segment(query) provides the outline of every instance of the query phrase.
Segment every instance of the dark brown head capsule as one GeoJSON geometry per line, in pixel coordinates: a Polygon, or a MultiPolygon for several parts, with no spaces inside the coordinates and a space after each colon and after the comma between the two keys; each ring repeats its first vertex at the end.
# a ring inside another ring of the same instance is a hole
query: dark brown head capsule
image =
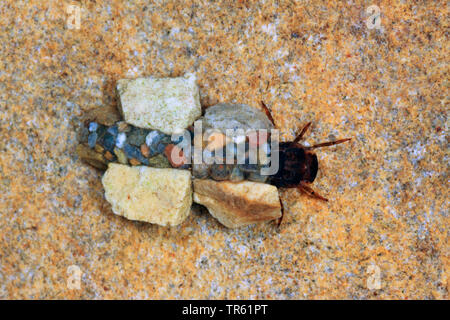
{"type": "MultiPolygon", "coordinates": [[[[304,146],[300,143],[311,123],[311,122],[305,126],[297,137],[292,142],[281,142],[279,145],[279,169],[277,173],[270,177],[270,183],[280,188],[296,188],[310,196],[325,201],[329,201],[320,195],[309,186],[315,180],[318,170],[318,160],[316,155],[312,150],[317,148],[335,145],[351,140],[351,138],[337,140],[318,144],[311,146],[304,146]]],[[[262,102],[263,108],[266,114],[275,126],[273,119],[266,105],[262,102]]],[[[281,224],[284,212],[282,211],[282,216],[277,224],[281,224]]],[[[281,202],[281,204],[283,210],[283,206],[281,202]]]]}

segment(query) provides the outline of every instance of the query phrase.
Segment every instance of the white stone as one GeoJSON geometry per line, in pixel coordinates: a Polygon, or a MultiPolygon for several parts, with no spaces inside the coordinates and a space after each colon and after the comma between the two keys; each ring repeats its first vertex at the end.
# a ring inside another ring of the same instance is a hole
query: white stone
{"type": "Polygon", "coordinates": [[[190,171],[184,170],[167,168],[167,169],[154,168],[146,166],[132,166],[110,163],[108,168],[103,177],[102,181],[105,191],[105,198],[111,204],[113,212],[128,219],[148,222],[165,226],[169,225],[174,226],[183,222],[189,214],[192,202],[192,195],[191,176],[190,171]]]}
{"type": "Polygon", "coordinates": [[[194,74],[187,74],[183,77],[171,78],[140,78],[132,80],[126,79],[118,80],[117,85],[121,110],[126,122],[141,128],[151,129],[155,129],[167,134],[179,132],[191,125],[197,118],[201,116],[201,110],[199,94],[199,89],[196,83],[196,78],[194,74]]]}

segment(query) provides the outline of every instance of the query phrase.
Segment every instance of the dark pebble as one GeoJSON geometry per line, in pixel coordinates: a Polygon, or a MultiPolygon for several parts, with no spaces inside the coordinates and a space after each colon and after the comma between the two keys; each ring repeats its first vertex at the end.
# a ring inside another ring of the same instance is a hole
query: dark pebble
{"type": "Polygon", "coordinates": [[[139,146],[145,143],[146,137],[148,133],[148,131],[144,129],[140,128],[133,128],[127,134],[127,142],[135,146],[139,146]]]}
{"type": "Polygon", "coordinates": [[[203,163],[199,164],[193,164],[192,167],[192,173],[195,178],[202,179],[207,178],[209,175],[209,167],[207,164],[203,163]]]}
{"type": "Polygon", "coordinates": [[[241,171],[246,172],[258,172],[260,169],[258,165],[256,164],[251,164],[245,163],[247,164],[239,164],[238,166],[241,171]]]}
{"type": "Polygon", "coordinates": [[[106,132],[103,138],[103,145],[107,151],[113,152],[115,145],[115,136],[109,133],[109,129],[107,133],[106,132]]]}
{"type": "Polygon", "coordinates": [[[237,167],[239,166],[234,166],[231,173],[230,178],[231,181],[241,181],[245,179],[243,172],[237,167]]]}
{"type": "Polygon", "coordinates": [[[115,124],[114,126],[109,127],[107,130],[108,133],[114,136],[114,137],[118,135],[118,128],[115,124]]]}
{"type": "Polygon", "coordinates": [[[263,175],[262,175],[258,172],[252,172],[248,174],[247,179],[248,180],[255,182],[261,182],[263,183],[267,181],[268,177],[269,176],[263,175]]]}
{"type": "Polygon", "coordinates": [[[163,153],[165,149],[168,144],[165,143],[161,141],[160,143],[159,143],[155,146],[151,146],[151,148],[150,148],[152,152],[153,153],[158,154],[163,153]]]}
{"type": "Polygon", "coordinates": [[[210,168],[210,175],[212,179],[221,181],[223,180],[227,180],[230,178],[232,170],[232,166],[223,164],[212,164],[210,168]]]}
{"type": "Polygon", "coordinates": [[[134,158],[138,160],[140,162],[144,164],[148,164],[148,159],[143,156],[140,151],[140,148],[134,146],[127,143],[125,143],[123,149],[123,150],[125,154],[128,158],[134,158]]]}

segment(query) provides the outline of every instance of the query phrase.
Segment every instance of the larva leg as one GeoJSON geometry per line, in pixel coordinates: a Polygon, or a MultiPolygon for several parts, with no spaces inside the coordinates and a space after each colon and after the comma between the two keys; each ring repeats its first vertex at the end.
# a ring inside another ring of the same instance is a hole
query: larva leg
{"type": "Polygon", "coordinates": [[[276,127],[275,123],[270,111],[263,101],[261,101],[261,104],[265,113],[274,126],[275,127],[276,127]]]}
{"type": "Polygon", "coordinates": [[[310,187],[304,183],[303,183],[297,188],[301,191],[313,198],[319,199],[324,201],[328,201],[329,200],[323,197],[315,191],[310,187]]]}
{"type": "Polygon", "coordinates": [[[347,139],[342,139],[334,141],[326,142],[318,144],[308,147],[305,148],[308,150],[309,150],[317,148],[330,146],[346,142],[347,141],[351,140],[351,138],[345,138],[347,139]]]}
{"type": "Polygon", "coordinates": [[[299,135],[295,138],[293,142],[296,143],[297,143],[301,140],[308,129],[310,127],[311,123],[312,122],[310,122],[306,124],[303,128],[299,135]]]}
{"type": "Polygon", "coordinates": [[[283,203],[280,197],[279,201],[280,199],[281,212],[281,216],[278,220],[277,225],[277,227],[280,227],[282,221],[284,216],[284,208],[283,203]]]}

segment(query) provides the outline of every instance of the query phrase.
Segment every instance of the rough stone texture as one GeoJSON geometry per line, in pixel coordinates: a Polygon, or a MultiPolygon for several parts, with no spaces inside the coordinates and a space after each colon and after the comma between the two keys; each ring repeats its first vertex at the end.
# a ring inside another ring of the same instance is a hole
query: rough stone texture
{"type": "Polygon", "coordinates": [[[281,207],[277,188],[271,185],[247,181],[243,181],[238,183],[226,181],[203,180],[197,179],[194,182],[194,192],[193,197],[194,201],[207,207],[209,212],[224,225],[230,228],[236,228],[260,222],[273,220],[281,217],[281,207]]]}
{"type": "Polygon", "coordinates": [[[448,127],[448,66],[447,8],[437,2],[379,1],[382,30],[367,29],[365,9],[373,2],[244,1],[233,6],[230,1],[198,2],[163,1],[157,4],[146,1],[76,1],[82,8],[81,30],[67,29],[66,1],[0,1],[0,137],[0,298],[186,298],[270,298],[293,299],[316,298],[380,299],[449,298],[448,127]],[[314,123],[305,140],[310,143],[343,137],[353,137],[352,143],[317,150],[321,168],[313,187],[330,199],[329,204],[314,200],[293,190],[279,192],[287,213],[279,230],[269,222],[236,229],[226,229],[215,219],[196,207],[184,223],[172,228],[131,221],[113,214],[104,196],[100,172],[79,160],[76,154],[76,129],[85,110],[116,104],[114,87],[118,78],[179,76],[194,71],[200,88],[202,106],[210,106],[220,102],[243,103],[259,108],[262,99],[272,111],[275,122],[282,131],[282,139],[292,139],[309,120],[314,123]],[[77,265],[83,273],[80,291],[67,288],[68,266],[77,265]],[[370,289],[371,266],[380,268],[380,289],[370,289]]]}
{"type": "Polygon", "coordinates": [[[199,91],[194,74],[187,74],[183,77],[169,78],[156,78],[120,79],[117,83],[117,89],[119,96],[121,111],[126,122],[142,128],[151,129],[156,129],[167,134],[179,132],[191,125],[201,114],[201,109],[199,97],[199,91]]]}
{"type": "Polygon", "coordinates": [[[202,125],[205,130],[211,128],[217,129],[226,134],[226,129],[243,129],[245,133],[247,130],[262,129],[271,130],[273,126],[269,119],[263,111],[245,104],[237,104],[219,103],[219,104],[212,106],[207,109],[203,118],[202,125]]]}
{"type": "Polygon", "coordinates": [[[128,219],[148,222],[164,226],[175,226],[183,222],[189,214],[192,202],[192,195],[191,176],[189,171],[185,170],[152,168],[145,166],[140,166],[132,167],[124,165],[110,163],[101,181],[105,190],[105,198],[111,205],[114,213],[125,217],[128,219]]]}

